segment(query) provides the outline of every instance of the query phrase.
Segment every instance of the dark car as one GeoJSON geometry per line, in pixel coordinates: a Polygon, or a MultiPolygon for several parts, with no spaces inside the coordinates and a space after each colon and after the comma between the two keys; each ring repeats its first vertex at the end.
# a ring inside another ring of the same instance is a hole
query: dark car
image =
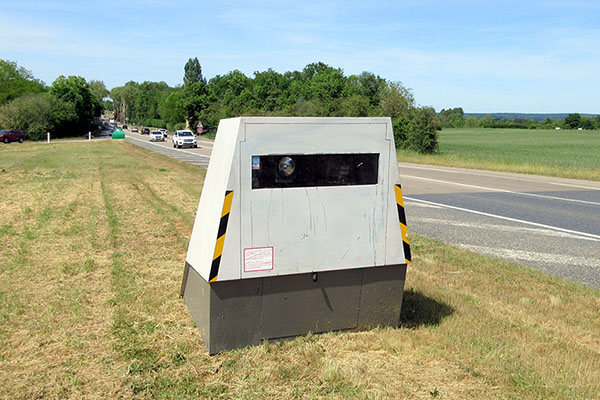
{"type": "Polygon", "coordinates": [[[128,129],[128,127],[125,123],[122,127],[124,129],[128,129]]]}
{"type": "Polygon", "coordinates": [[[0,133],[0,141],[7,143],[14,141],[18,141],[19,143],[23,143],[23,141],[27,138],[27,134],[21,131],[17,130],[1,130],[0,133]]]}
{"type": "Polygon", "coordinates": [[[145,134],[149,135],[150,133],[150,132],[149,128],[143,128],[141,132],[141,134],[145,134]]]}

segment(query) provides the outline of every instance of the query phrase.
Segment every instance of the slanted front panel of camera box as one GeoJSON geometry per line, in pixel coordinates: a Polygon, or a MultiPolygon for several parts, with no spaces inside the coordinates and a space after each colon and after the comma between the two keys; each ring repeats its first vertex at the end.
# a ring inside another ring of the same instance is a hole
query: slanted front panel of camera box
{"type": "Polygon", "coordinates": [[[389,118],[268,118],[259,117],[223,120],[219,127],[198,210],[186,261],[208,282],[276,276],[357,268],[365,268],[406,263],[402,233],[398,218],[396,185],[399,181],[392,129],[389,118]]]}

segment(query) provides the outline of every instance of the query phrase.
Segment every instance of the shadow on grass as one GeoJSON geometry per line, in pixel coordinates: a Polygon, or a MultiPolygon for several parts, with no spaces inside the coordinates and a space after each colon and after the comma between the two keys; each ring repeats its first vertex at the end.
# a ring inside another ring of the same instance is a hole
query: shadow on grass
{"type": "Polygon", "coordinates": [[[442,319],[452,314],[454,310],[451,306],[437,301],[411,289],[404,292],[400,320],[400,327],[409,328],[415,328],[423,326],[439,325],[442,319]]]}

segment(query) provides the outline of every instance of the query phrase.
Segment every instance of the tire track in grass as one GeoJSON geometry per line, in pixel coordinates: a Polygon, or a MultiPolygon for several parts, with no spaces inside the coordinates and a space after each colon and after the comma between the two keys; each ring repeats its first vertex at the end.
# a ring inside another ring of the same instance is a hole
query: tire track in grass
{"type": "Polygon", "coordinates": [[[96,207],[99,202],[99,185],[95,186],[97,166],[90,160],[91,167],[72,180],[74,167],[63,152],[54,152],[54,157],[66,163],[41,185],[36,175],[46,175],[47,165],[40,163],[37,170],[28,174],[20,186],[11,188],[11,199],[26,199],[22,210],[16,209],[17,223],[10,229],[13,242],[18,243],[18,250],[6,253],[18,268],[1,276],[0,285],[11,295],[4,300],[16,317],[7,326],[7,340],[0,345],[6,358],[6,364],[0,364],[0,390],[10,398],[33,398],[56,395],[83,398],[100,391],[106,381],[96,379],[102,376],[102,368],[96,361],[102,353],[103,342],[96,339],[104,334],[106,310],[103,281],[103,269],[98,262],[105,255],[106,247],[94,249],[89,240],[96,235],[96,219],[90,226],[91,231],[86,231],[81,222],[88,215],[89,207],[96,207]]]}
{"type": "Polygon", "coordinates": [[[125,381],[129,381],[131,373],[141,370],[138,364],[153,364],[156,360],[156,355],[150,350],[134,325],[130,309],[131,304],[135,302],[138,295],[135,271],[125,263],[126,253],[122,251],[118,239],[120,223],[115,207],[114,195],[109,186],[111,182],[104,168],[100,166],[100,178],[102,197],[109,227],[108,239],[112,248],[111,263],[111,287],[113,294],[109,302],[114,307],[113,314],[112,331],[115,341],[112,349],[117,352],[117,357],[123,359],[128,365],[126,371],[121,372],[128,377],[125,381]]]}
{"type": "MultiPolygon", "coordinates": [[[[111,175],[101,168],[101,189],[110,230],[110,240],[113,251],[112,255],[111,286],[114,293],[110,303],[114,306],[112,329],[114,339],[113,350],[117,353],[117,357],[125,363],[120,369],[120,375],[125,377],[122,390],[127,392],[126,396],[143,397],[157,392],[175,394],[175,398],[179,398],[176,393],[183,395],[191,395],[198,394],[201,387],[191,376],[165,377],[163,373],[186,361],[184,356],[183,360],[169,356],[171,349],[164,349],[157,347],[155,330],[159,328],[160,323],[147,316],[148,311],[144,311],[144,299],[147,294],[143,276],[137,268],[132,265],[130,251],[135,251],[131,244],[119,242],[127,237],[127,232],[122,232],[121,229],[136,229],[125,222],[127,217],[126,209],[122,215],[112,187],[111,175]]],[[[162,209],[160,201],[152,199],[151,192],[132,185],[140,197],[148,197],[157,209],[162,209]]],[[[131,176],[126,175],[127,181],[131,181],[131,176]]],[[[138,180],[134,179],[141,186],[145,186],[138,180]]],[[[120,191],[119,196],[127,195],[120,191]]],[[[177,231],[173,225],[172,230],[177,231]]]]}
{"type": "Polygon", "coordinates": [[[139,185],[133,185],[134,188],[161,217],[167,224],[169,231],[176,235],[178,244],[187,248],[187,235],[179,229],[173,217],[176,215],[186,228],[190,231],[193,225],[193,218],[174,205],[169,203],[159,196],[153,188],[146,182],[138,176],[131,176],[132,180],[136,182],[139,185]]]}

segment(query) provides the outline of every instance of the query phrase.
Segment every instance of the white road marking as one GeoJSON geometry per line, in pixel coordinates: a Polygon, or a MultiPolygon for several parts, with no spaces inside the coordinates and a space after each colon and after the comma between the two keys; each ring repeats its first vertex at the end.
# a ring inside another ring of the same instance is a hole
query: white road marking
{"type": "Polygon", "coordinates": [[[489,173],[481,172],[474,172],[466,169],[457,171],[448,169],[427,167],[415,165],[408,165],[397,163],[402,168],[407,168],[427,170],[434,171],[451,173],[456,174],[467,174],[479,176],[494,177],[503,179],[527,181],[541,183],[546,183],[552,185],[554,185],[594,190],[600,190],[600,187],[587,186],[581,185],[553,182],[540,179],[534,179],[528,178],[524,176],[515,177],[502,175],[498,173],[494,173],[491,170],[489,173]]]}
{"type": "Polygon", "coordinates": [[[570,265],[575,265],[587,267],[600,267],[600,259],[590,259],[585,257],[581,257],[558,254],[546,253],[491,247],[463,244],[458,244],[458,246],[478,253],[482,253],[494,256],[500,258],[515,260],[555,264],[570,265]]]}
{"type": "Polygon", "coordinates": [[[535,228],[529,228],[521,226],[500,225],[484,223],[475,223],[463,222],[452,220],[433,218],[420,218],[410,218],[409,223],[424,223],[440,225],[446,225],[456,227],[462,227],[472,229],[482,229],[509,232],[516,232],[534,234],[565,238],[571,238],[585,240],[596,241],[595,239],[549,229],[535,228]]]}
{"type": "MultiPolygon", "coordinates": [[[[412,208],[413,207],[430,208],[437,209],[441,209],[442,207],[432,205],[428,204],[422,203],[409,202],[405,201],[405,205],[410,204],[412,208]]],[[[406,199],[406,195],[402,198],[406,199]]]]}
{"type": "Polygon", "coordinates": [[[403,175],[403,177],[435,182],[478,189],[520,195],[534,197],[545,198],[554,200],[575,202],[580,203],[594,205],[600,205],[600,203],[581,200],[573,199],[551,196],[529,193],[512,191],[510,190],[493,188],[481,186],[466,184],[430,178],[406,175],[403,175]]]}
{"type": "Polygon", "coordinates": [[[412,201],[441,207],[446,208],[453,209],[461,211],[489,217],[496,218],[513,222],[521,223],[543,228],[550,229],[575,235],[582,236],[589,238],[596,239],[594,240],[600,242],[600,235],[577,231],[567,229],[543,224],[498,215],[454,206],[422,200],[406,196],[404,198],[412,201]]]}

